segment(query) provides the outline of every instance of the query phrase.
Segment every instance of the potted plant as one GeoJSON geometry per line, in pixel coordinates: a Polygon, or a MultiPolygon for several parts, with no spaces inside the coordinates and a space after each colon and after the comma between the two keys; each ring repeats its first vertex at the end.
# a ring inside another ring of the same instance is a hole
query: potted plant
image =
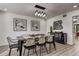
{"type": "Polygon", "coordinates": [[[53,30],[52,26],[50,26],[50,34],[54,33],[53,32],[52,30],[53,30]]]}

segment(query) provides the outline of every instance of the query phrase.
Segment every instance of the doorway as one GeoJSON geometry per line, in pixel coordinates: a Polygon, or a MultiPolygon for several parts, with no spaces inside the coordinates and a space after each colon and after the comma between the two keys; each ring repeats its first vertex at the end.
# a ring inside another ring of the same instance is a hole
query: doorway
{"type": "Polygon", "coordinates": [[[73,43],[75,44],[78,40],[79,42],[79,16],[73,16],[72,19],[72,26],[73,32],[72,30],[73,39],[73,43]]]}

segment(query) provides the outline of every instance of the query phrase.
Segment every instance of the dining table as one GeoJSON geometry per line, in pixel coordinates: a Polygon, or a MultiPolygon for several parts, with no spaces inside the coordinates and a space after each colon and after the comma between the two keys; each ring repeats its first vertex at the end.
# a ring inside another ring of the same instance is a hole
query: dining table
{"type": "Polygon", "coordinates": [[[23,40],[18,40],[18,46],[19,56],[22,56],[22,52],[23,40]]]}
{"type": "MultiPolygon", "coordinates": [[[[19,56],[22,56],[22,51],[23,47],[22,49],[24,43],[26,42],[26,39],[22,38],[21,36],[19,40],[18,38],[18,46],[19,56]]],[[[43,36],[45,34],[39,34],[35,35],[37,34],[28,35],[34,39],[39,38],[38,36],[43,36]]],[[[45,37],[46,38],[48,35],[45,36],[45,37]]],[[[37,40],[38,42],[38,39],[37,40]]]]}

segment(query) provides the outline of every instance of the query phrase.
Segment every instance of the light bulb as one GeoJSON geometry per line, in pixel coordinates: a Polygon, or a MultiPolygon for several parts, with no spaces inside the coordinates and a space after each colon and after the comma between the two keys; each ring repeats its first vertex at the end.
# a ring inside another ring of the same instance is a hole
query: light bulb
{"type": "Polygon", "coordinates": [[[38,16],[42,15],[41,14],[40,10],[38,13],[38,16]]]}
{"type": "Polygon", "coordinates": [[[35,16],[38,15],[38,10],[35,11],[35,16]]]}
{"type": "Polygon", "coordinates": [[[43,16],[43,12],[42,11],[40,17],[43,16]]]}
{"type": "Polygon", "coordinates": [[[78,5],[74,5],[73,8],[76,8],[77,6],[78,5]]]}
{"type": "Polygon", "coordinates": [[[45,17],[46,16],[45,12],[42,17],[45,17]]]}
{"type": "Polygon", "coordinates": [[[38,13],[39,12],[35,12],[35,17],[38,13]]]}

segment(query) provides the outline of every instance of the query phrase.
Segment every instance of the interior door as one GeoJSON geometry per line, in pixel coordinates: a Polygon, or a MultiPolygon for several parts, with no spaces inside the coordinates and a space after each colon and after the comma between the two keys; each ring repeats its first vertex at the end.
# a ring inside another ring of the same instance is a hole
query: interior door
{"type": "Polygon", "coordinates": [[[76,24],[76,33],[79,32],[79,24],[76,24]]]}

